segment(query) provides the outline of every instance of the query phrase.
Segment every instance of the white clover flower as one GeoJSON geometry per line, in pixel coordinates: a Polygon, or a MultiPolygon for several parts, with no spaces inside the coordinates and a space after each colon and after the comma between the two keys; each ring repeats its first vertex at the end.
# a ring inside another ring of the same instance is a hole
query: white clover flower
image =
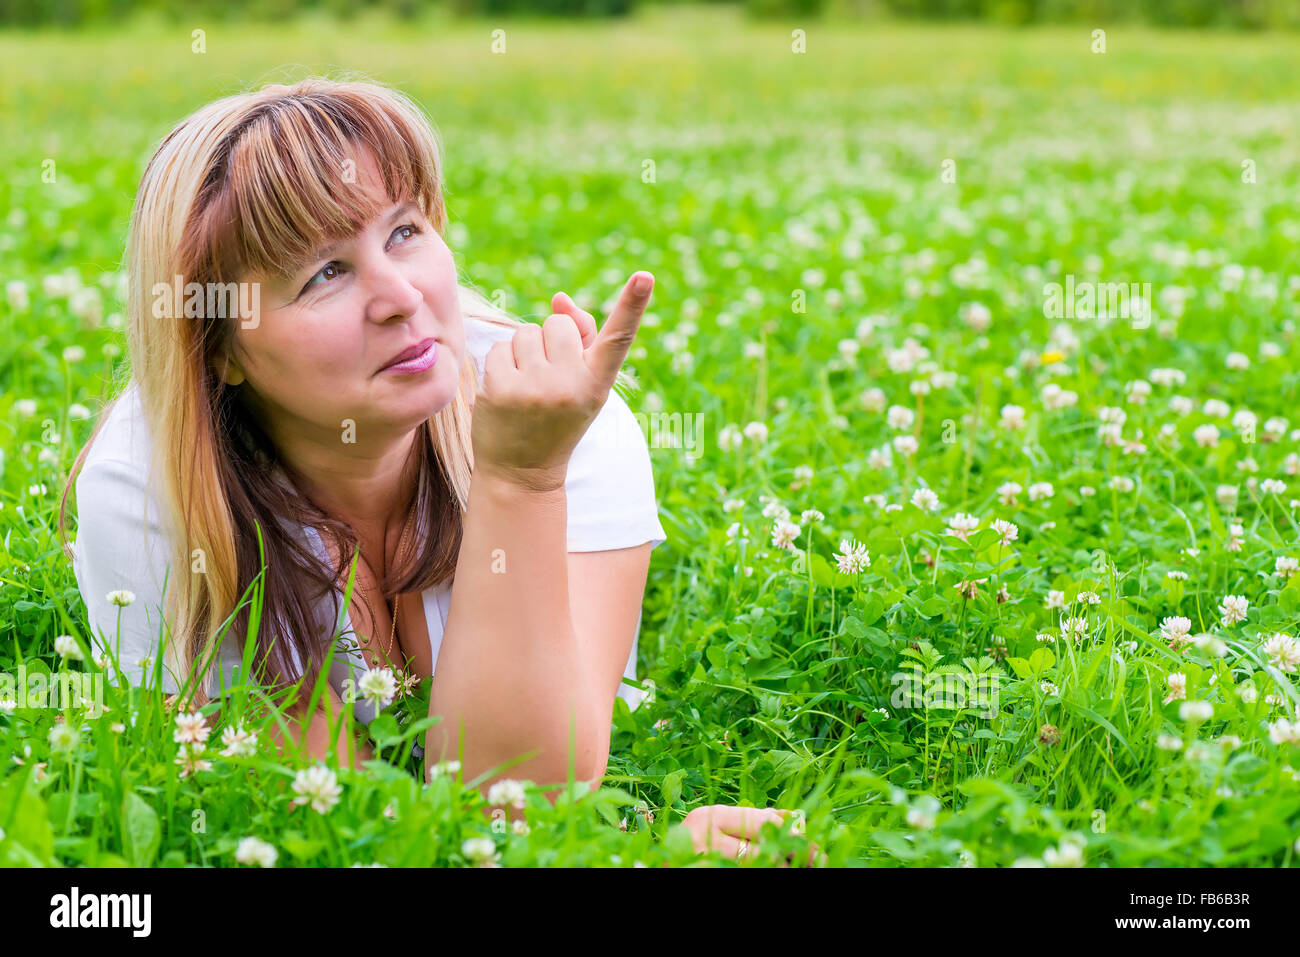
{"type": "Polygon", "coordinates": [[[891,405],[888,410],[886,417],[886,423],[889,428],[899,431],[907,430],[913,426],[915,416],[913,411],[905,407],[897,405],[891,405]]]}
{"type": "Polygon", "coordinates": [[[717,440],[719,447],[724,451],[733,451],[739,448],[743,443],[743,437],[738,427],[733,423],[729,423],[719,431],[717,440]]]}
{"type": "Polygon", "coordinates": [[[1020,484],[1013,481],[1009,481],[1000,485],[996,491],[1002,505],[1012,506],[1017,503],[1017,496],[1024,490],[1020,484]]]}
{"type": "Polygon", "coordinates": [[[1180,719],[1193,723],[1197,723],[1209,720],[1213,715],[1213,706],[1207,701],[1184,701],[1179,710],[1180,719]]]}
{"type": "Polygon", "coordinates": [[[313,809],[322,814],[328,813],[339,801],[342,789],[333,770],[320,763],[298,772],[291,788],[298,796],[293,801],[293,805],[310,804],[313,809]]]}
{"type": "Polygon", "coordinates": [[[863,408],[869,412],[879,412],[885,409],[887,398],[883,390],[877,387],[873,387],[868,389],[861,393],[859,400],[863,408]]]}
{"type": "Polygon", "coordinates": [[[1300,721],[1292,722],[1283,717],[1275,721],[1270,722],[1268,728],[1270,740],[1279,745],[1284,744],[1300,744],[1300,721]]]}
{"type": "Polygon", "coordinates": [[[1007,404],[1001,407],[999,423],[1001,427],[1010,431],[1017,431],[1025,426],[1025,409],[1019,405],[1007,404]]]}
{"type": "Polygon", "coordinates": [[[497,807],[503,807],[509,804],[518,809],[522,810],[526,803],[526,789],[521,781],[510,779],[503,779],[494,783],[488,791],[487,800],[490,805],[497,807]]]}
{"type": "Polygon", "coordinates": [[[839,551],[836,556],[837,566],[840,572],[846,574],[855,574],[865,569],[869,563],[869,552],[864,545],[846,539],[841,541],[839,551]]]}
{"type": "Polygon", "coordinates": [[[393,671],[389,668],[367,669],[357,683],[357,688],[364,698],[380,710],[390,704],[397,692],[397,684],[393,671]]]}
{"type": "Polygon", "coordinates": [[[254,836],[242,838],[237,847],[235,857],[237,862],[241,864],[251,864],[266,868],[274,867],[277,859],[278,853],[274,846],[254,836]]]}
{"type": "Polygon", "coordinates": [[[1265,494],[1272,495],[1281,495],[1285,492],[1287,487],[1285,483],[1276,479],[1265,479],[1260,484],[1260,491],[1265,494]]]}
{"type": "Polygon", "coordinates": [[[1049,610],[1058,609],[1064,609],[1066,606],[1064,590],[1049,590],[1045,603],[1045,607],[1049,610]]]}
{"type": "Polygon", "coordinates": [[[761,422],[754,421],[746,425],[743,430],[744,436],[759,445],[763,444],[769,436],[769,431],[768,426],[761,422]]]}
{"type": "Polygon", "coordinates": [[[440,776],[451,776],[457,774],[461,769],[461,762],[452,760],[429,765],[427,773],[428,780],[431,782],[436,778],[440,776]]]}
{"type": "Polygon", "coordinates": [[[1295,673],[1300,662],[1300,643],[1290,636],[1283,633],[1274,633],[1262,644],[1261,649],[1267,656],[1273,665],[1283,671],[1290,673],[1295,673]]]}
{"type": "Polygon", "coordinates": [[[948,519],[947,533],[966,541],[973,531],[979,527],[979,519],[971,514],[960,512],[948,519]]]}
{"type": "Polygon", "coordinates": [[[76,660],[84,660],[84,655],[73,636],[69,635],[60,635],[55,638],[54,643],[55,652],[62,658],[76,660]]]}
{"type": "Polygon", "coordinates": [[[1177,570],[1171,570],[1166,573],[1166,577],[1172,580],[1185,581],[1188,579],[1188,575],[1185,571],[1177,570]]]}
{"type": "Polygon", "coordinates": [[[931,390],[930,383],[925,380],[914,380],[909,385],[909,389],[910,393],[916,396],[921,396],[928,395],[931,390]]]}
{"type": "Polygon", "coordinates": [[[797,482],[809,482],[814,476],[814,470],[806,464],[802,464],[793,468],[793,476],[797,482]]]}
{"type": "Polygon", "coordinates": [[[210,730],[203,715],[195,712],[181,712],[176,716],[173,740],[179,743],[203,744],[208,738],[210,730]]]}
{"type": "Polygon", "coordinates": [[[1047,681],[1042,681],[1040,684],[1040,689],[1045,695],[1052,696],[1059,696],[1059,690],[1058,686],[1051,682],[1047,681]]]}
{"type": "Polygon", "coordinates": [[[959,310],[959,314],[965,323],[976,333],[984,333],[992,323],[992,314],[988,307],[982,303],[976,302],[970,302],[962,305],[959,310]]]}
{"type": "Polygon", "coordinates": [[[1101,603],[1101,598],[1097,593],[1090,591],[1082,591],[1077,594],[1076,600],[1083,604],[1090,605],[1097,605],[1101,603]]]}
{"type": "Polygon", "coordinates": [[[1018,536],[1018,528],[1014,523],[1001,519],[994,520],[990,527],[994,531],[999,535],[1002,546],[1009,546],[1018,536]]]}
{"type": "Polygon", "coordinates": [[[1262,427],[1264,436],[1266,441],[1278,441],[1285,433],[1289,425],[1288,420],[1278,416],[1272,416],[1264,422],[1262,427]]]}
{"type": "Polygon", "coordinates": [[[789,510],[777,500],[773,499],[766,502],[761,514],[765,518],[780,520],[787,520],[790,516],[789,510]]]}
{"type": "Polygon", "coordinates": [[[1184,416],[1190,414],[1193,410],[1194,404],[1190,398],[1179,396],[1174,396],[1170,398],[1169,406],[1171,411],[1180,416],[1184,416]]]}
{"type": "Polygon", "coordinates": [[[869,468],[879,471],[892,466],[892,449],[887,445],[880,448],[871,450],[868,454],[867,463],[869,468]]]}
{"type": "Polygon", "coordinates": [[[1185,674],[1181,672],[1173,672],[1168,675],[1166,679],[1166,684],[1169,690],[1167,696],[1163,699],[1163,703],[1167,704],[1175,700],[1186,700],[1186,683],[1187,679],[1185,674]]]}
{"type": "Polygon", "coordinates": [[[500,856],[496,850],[496,843],[490,838],[480,837],[466,839],[462,844],[461,849],[463,855],[477,866],[492,866],[498,861],[500,856]]]}
{"type": "Polygon", "coordinates": [[[1202,405],[1202,411],[1205,415],[1216,418],[1227,418],[1230,413],[1230,406],[1226,403],[1217,399],[1209,399],[1202,405]]]}
{"type": "Polygon", "coordinates": [[[134,593],[128,590],[117,590],[109,592],[106,596],[106,600],[112,604],[121,607],[126,607],[133,603],[135,599],[134,593]]]}
{"type": "Polygon", "coordinates": [[[1233,595],[1227,595],[1222,599],[1219,609],[1222,625],[1226,627],[1246,619],[1249,600],[1243,596],[1233,595]]]}
{"type": "Polygon", "coordinates": [[[911,435],[902,435],[893,439],[892,443],[894,450],[907,457],[914,455],[919,450],[919,444],[915,437],[911,435]]]}
{"type": "Polygon", "coordinates": [[[1152,391],[1152,387],[1150,383],[1145,380],[1138,379],[1128,382],[1125,387],[1126,395],[1127,400],[1131,403],[1137,405],[1145,404],[1152,391]]]}
{"type": "Polygon", "coordinates": [[[800,526],[788,521],[779,520],[774,523],[772,531],[772,547],[790,550],[794,550],[794,543],[802,531],[800,526]]]}
{"type": "Polygon", "coordinates": [[[86,353],[83,347],[76,345],[66,347],[62,351],[62,358],[69,363],[76,363],[84,360],[86,353]]]}
{"type": "Polygon", "coordinates": [[[1207,448],[1211,448],[1216,446],[1219,438],[1219,430],[1214,426],[1210,424],[1204,424],[1197,427],[1193,432],[1193,439],[1198,447],[1207,448]]]}
{"type": "Polygon", "coordinates": [[[1063,617],[1060,622],[1060,629],[1063,640],[1069,641],[1080,642],[1087,636],[1089,628],[1086,617],[1063,617]]]}
{"type": "Polygon", "coordinates": [[[933,387],[937,389],[949,389],[956,385],[958,377],[956,372],[940,370],[933,373],[930,378],[930,382],[933,387]]]}
{"type": "Polygon", "coordinates": [[[1061,840],[1057,848],[1048,847],[1043,853],[1043,862],[1047,867],[1058,868],[1066,867],[1075,868],[1084,866],[1084,857],[1082,845],[1076,841],[1067,838],[1061,840]]]}
{"type": "Polygon", "coordinates": [[[825,516],[822,512],[817,509],[814,508],[801,511],[801,522],[805,524],[815,524],[824,520],[825,516]]]}
{"type": "Polygon", "coordinates": [[[1225,364],[1228,369],[1236,371],[1240,371],[1249,368],[1251,359],[1242,353],[1238,352],[1231,352],[1225,358],[1225,364]]]}
{"type": "Polygon", "coordinates": [[[918,488],[912,495],[910,500],[912,504],[925,512],[932,513],[938,510],[940,506],[939,499],[934,491],[928,488],[918,488]]]}
{"type": "Polygon", "coordinates": [[[1163,750],[1172,751],[1180,751],[1183,746],[1183,742],[1181,738],[1177,736],[1166,734],[1160,734],[1157,739],[1157,747],[1163,750]]]}
{"type": "Polygon", "coordinates": [[[1288,556],[1280,556],[1275,561],[1274,569],[1276,574],[1283,577],[1288,577],[1300,570],[1300,559],[1288,556]]]}
{"type": "Polygon", "coordinates": [[[1056,640],[1055,636],[1049,633],[1037,633],[1035,637],[1038,642],[1043,643],[1049,643],[1054,644],[1056,640]]]}
{"type": "Polygon", "coordinates": [[[1028,495],[1031,502],[1054,497],[1054,489],[1052,483],[1048,482],[1037,482],[1030,485],[1028,489],[1028,495]]]}
{"type": "Polygon", "coordinates": [[[1109,487],[1120,493],[1128,493],[1133,491],[1135,487],[1135,483],[1133,479],[1126,476],[1117,476],[1112,477],[1107,483],[1109,487]]]}
{"type": "Polygon", "coordinates": [[[244,757],[256,755],[257,737],[256,733],[245,730],[242,724],[229,726],[223,730],[221,739],[224,746],[220,753],[226,757],[246,756],[244,757]]]}
{"type": "Polygon", "coordinates": [[[47,735],[47,740],[52,750],[59,752],[69,752],[75,750],[80,741],[80,736],[78,731],[65,722],[58,722],[52,726],[47,735]]]}
{"type": "Polygon", "coordinates": [[[745,501],[741,499],[732,499],[725,500],[722,507],[724,514],[728,514],[743,509],[745,501]]]}
{"type": "Polygon", "coordinates": [[[1163,619],[1160,625],[1160,636],[1176,650],[1180,645],[1187,642],[1192,623],[1189,618],[1182,616],[1174,616],[1163,619]]]}
{"type": "Polygon", "coordinates": [[[1097,491],[1092,486],[1086,485],[1081,485],[1078,490],[1081,497],[1088,498],[1094,497],[1097,491]]]}
{"type": "Polygon", "coordinates": [[[1237,687],[1237,694],[1241,701],[1246,704],[1252,704],[1258,699],[1258,690],[1253,684],[1246,682],[1237,687]]]}

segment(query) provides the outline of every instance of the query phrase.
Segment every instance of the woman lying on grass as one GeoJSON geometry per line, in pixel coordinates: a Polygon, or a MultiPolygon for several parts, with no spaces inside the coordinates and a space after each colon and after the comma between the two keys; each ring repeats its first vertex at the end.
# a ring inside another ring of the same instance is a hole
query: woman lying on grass
{"type": "MultiPolygon", "coordinates": [[[[200,708],[242,679],[286,693],[289,734],[313,756],[357,765],[374,756],[368,744],[333,732],[347,706],[364,725],[377,709],[354,692],[361,683],[408,687],[431,678],[425,765],[459,759],[466,780],[508,765],[509,777],[551,786],[573,778],[598,785],[605,772],[616,695],[635,705],[636,640],[651,548],[663,540],[645,440],[614,386],[651,295],[652,276],[633,274],[602,329],[564,293],[543,326],[518,322],[460,283],[445,229],[440,149],[425,116],[405,98],[377,84],[312,80],[218,100],[181,123],[162,143],[145,170],[133,215],[128,250],[131,381],[106,411],[73,470],[79,522],[73,565],[93,629],[133,683],[154,675],[165,690],[200,708]],[[116,608],[105,596],[116,589],[135,593],[133,608],[116,608]]],[[[742,854],[762,823],[790,812],[714,807],[693,810],[687,821],[698,847],[742,854]]]]}

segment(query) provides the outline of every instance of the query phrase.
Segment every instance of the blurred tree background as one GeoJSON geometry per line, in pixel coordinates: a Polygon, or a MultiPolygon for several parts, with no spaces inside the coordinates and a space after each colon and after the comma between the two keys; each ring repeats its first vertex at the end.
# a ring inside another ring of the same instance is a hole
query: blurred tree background
{"type": "MultiPolygon", "coordinates": [[[[1300,0],[738,0],[748,13],[756,18],[813,17],[835,19],[892,18],[961,21],[981,20],[1010,25],[1075,22],[1099,24],[1138,23],[1172,27],[1247,29],[1300,28],[1300,0]]],[[[322,14],[345,20],[363,11],[387,12],[399,18],[416,19],[436,11],[458,17],[512,16],[576,18],[626,16],[637,7],[672,4],[676,0],[0,0],[0,25],[77,27],[114,23],[139,14],[179,21],[202,19],[282,21],[305,13],[322,14]]]]}

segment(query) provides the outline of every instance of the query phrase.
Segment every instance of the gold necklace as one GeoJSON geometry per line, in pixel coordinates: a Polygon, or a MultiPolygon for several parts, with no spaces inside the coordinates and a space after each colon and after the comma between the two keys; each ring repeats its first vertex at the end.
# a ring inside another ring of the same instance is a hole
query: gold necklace
{"type": "MultiPolygon", "coordinates": [[[[387,650],[384,654],[384,660],[389,666],[393,665],[391,656],[395,641],[399,603],[398,596],[394,596],[392,611],[392,628],[387,650]]],[[[408,516],[398,543],[394,558],[395,562],[400,562],[402,551],[414,517],[414,511],[411,511],[408,516]]],[[[370,616],[372,624],[377,620],[368,596],[369,590],[363,584],[362,589],[362,597],[370,616]]],[[[366,647],[370,646],[370,638],[367,638],[366,647]]]]}

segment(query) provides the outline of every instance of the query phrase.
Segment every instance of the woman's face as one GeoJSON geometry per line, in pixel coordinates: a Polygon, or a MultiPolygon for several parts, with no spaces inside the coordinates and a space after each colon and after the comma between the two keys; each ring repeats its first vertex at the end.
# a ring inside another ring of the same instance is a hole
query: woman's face
{"type": "Polygon", "coordinates": [[[363,150],[354,186],[384,198],[385,212],[354,235],[322,251],[287,278],[243,277],[261,283],[259,321],[237,324],[229,382],[242,375],[245,397],[259,413],[275,443],[305,438],[318,444],[352,443],[364,449],[409,432],[454,399],[465,354],[465,329],[459,304],[456,270],[451,251],[414,202],[389,202],[374,161],[363,150]],[[393,366],[394,359],[407,350],[418,358],[393,366]]]}

